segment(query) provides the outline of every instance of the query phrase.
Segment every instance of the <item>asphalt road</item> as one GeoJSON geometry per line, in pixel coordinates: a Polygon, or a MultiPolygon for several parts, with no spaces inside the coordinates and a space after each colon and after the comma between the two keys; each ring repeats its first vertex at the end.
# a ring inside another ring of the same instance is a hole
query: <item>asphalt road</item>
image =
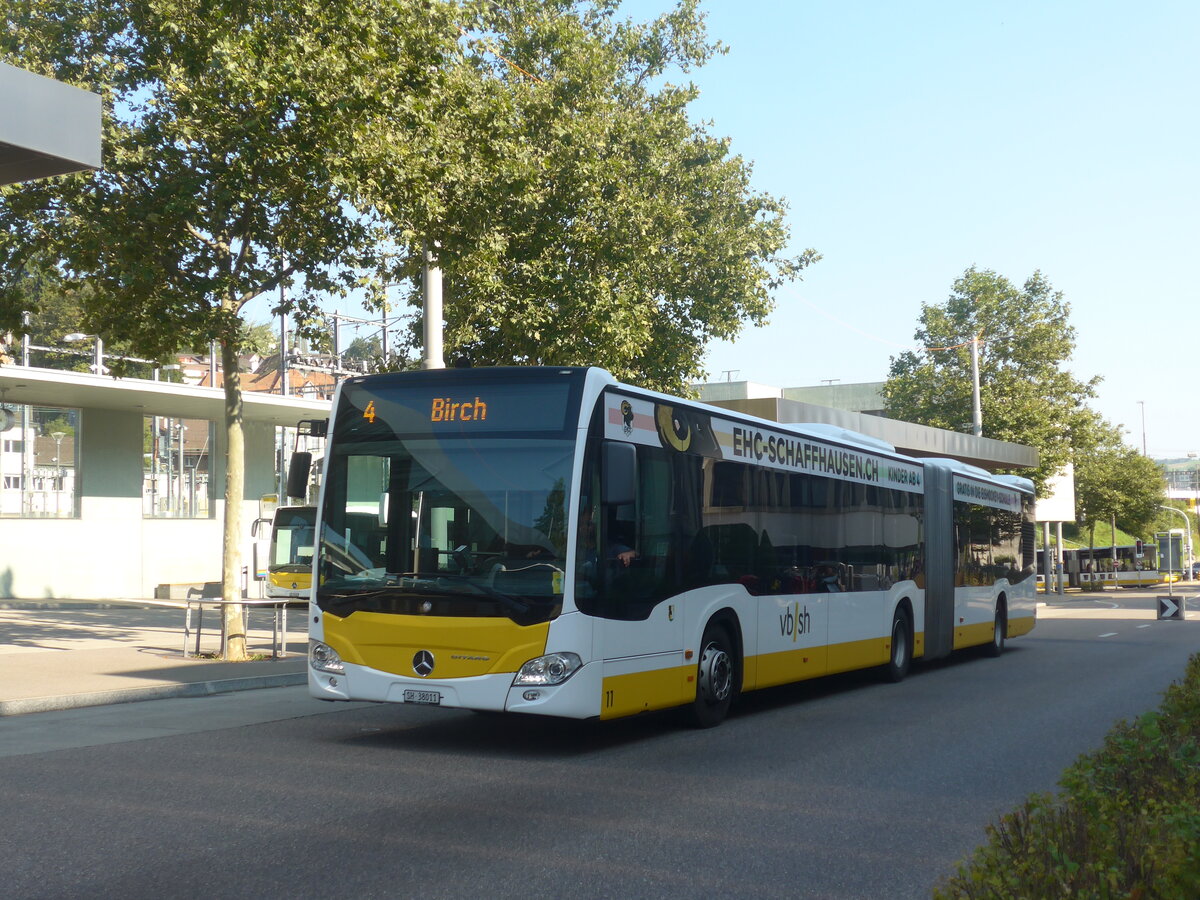
{"type": "Polygon", "coordinates": [[[1098,601],[1045,609],[1034,634],[1012,641],[1000,660],[965,653],[941,664],[921,665],[900,685],[885,685],[866,673],[748,695],[726,724],[704,732],[682,728],[672,714],[602,724],[507,718],[425,708],[323,705],[292,688],[18,717],[0,721],[0,865],[7,897],[328,897],[679,897],[723,893],[741,897],[926,898],[933,884],[983,839],[985,824],[1035,791],[1053,790],[1063,767],[1099,743],[1112,723],[1151,708],[1200,643],[1200,621],[1155,622],[1152,601],[1098,601]]]}

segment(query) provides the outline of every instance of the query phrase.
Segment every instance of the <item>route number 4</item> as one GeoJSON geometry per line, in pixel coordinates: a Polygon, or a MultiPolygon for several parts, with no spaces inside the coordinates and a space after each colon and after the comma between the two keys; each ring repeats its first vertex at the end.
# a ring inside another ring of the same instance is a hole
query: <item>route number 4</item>
{"type": "Polygon", "coordinates": [[[374,401],[372,399],[368,404],[363,413],[363,418],[366,419],[373,424],[376,417],[376,413],[374,401]]]}

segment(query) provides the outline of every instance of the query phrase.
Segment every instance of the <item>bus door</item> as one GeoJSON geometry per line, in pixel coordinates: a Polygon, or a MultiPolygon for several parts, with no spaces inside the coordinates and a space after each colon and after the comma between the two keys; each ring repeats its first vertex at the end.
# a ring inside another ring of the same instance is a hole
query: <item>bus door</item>
{"type": "Polygon", "coordinates": [[[670,462],[661,450],[616,442],[601,444],[607,480],[628,481],[627,490],[601,490],[597,472],[586,481],[578,526],[576,596],[579,609],[596,616],[596,649],[604,664],[604,692],[601,716],[612,716],[676,705],[688,699],[687,691],[695,688],[686,678],[696,665],[683,659],[683,611],[675,596],[677,587],[674,533],[678,526],[672,515],[673,479],[670,462]]]}

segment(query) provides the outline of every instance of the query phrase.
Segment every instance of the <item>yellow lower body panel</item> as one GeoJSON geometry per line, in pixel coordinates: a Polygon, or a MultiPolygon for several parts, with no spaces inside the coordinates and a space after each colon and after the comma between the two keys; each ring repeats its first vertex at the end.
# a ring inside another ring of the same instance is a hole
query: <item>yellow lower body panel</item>
{"type": "Polygon", "coordinates": [[[755,657],[757,676],[753,682],[747,680],[746,689],[769,687],[822,676],[828,673],[828,648],[823,646],[765,654],[755,657]]]}
{"type": "MultiPolygon", "coordinates": [[[[831,674],[879,666],[889,661],[891,650],[891,637],[849,642],[840,644],[792,650],[761,655],[754,658],[757,676],[754,681],[746,680],[745,690],[781,685],[831,674]]],[[[916,643],[923,655],[923,634],[918,634],[916,643]]],[[[746,666],[748,673],[751,669],[749,660],[746,666]]]]}
{"type": "Polygon", "coordinates": [[[312,582],[311,571],[293,572],[276,571],[269,574],[269,585],[287,590],[311,590],[312,582]]]}
{"type": "Polygon", "coordinates": [[[955,650],[987,644],[993,640],[994,634],[994,623],[988,622],[979,624],[959,626],[954,631],[954,641],[953,646],[955,650]]]}
{"type": "Polygon", "coordinates": [[[1034,628],[1036,624],[1036,615],[1014,617],[1008,621],[1007,632],[1008,637],[1015,637],[1030,633],[1034,628]]]}
{"type": "Polygon", "coordinates": [[[455,618],[399,615],[359,612],[342,619],[327,612],[323,616],[325,641],[347,662],[366,666],[381,672],[412,676],[415,654],[426,650],[434,656],[434,669],[426,674],[439,678],[460,678],[515,671],[527,661],[544,654],[549,630],[549,623],[521,627],[507,618],[455,618]]]}
{"type": "Polygon", "coordinates": [[[889,661],[891,649],[891,639],[889,638],[873,639],[851,642],[830,646],[829,651],[829,674],[879,666],[889,661]]]}
{"type": "Polygon", "coordinates": [[[604,677],[602,686],[601,719],[615,718],[660,709],[669,708],[691,702],[695,697],[695,684],[696,666],[691,665],[684,667],[675,667],[604,677]]]}

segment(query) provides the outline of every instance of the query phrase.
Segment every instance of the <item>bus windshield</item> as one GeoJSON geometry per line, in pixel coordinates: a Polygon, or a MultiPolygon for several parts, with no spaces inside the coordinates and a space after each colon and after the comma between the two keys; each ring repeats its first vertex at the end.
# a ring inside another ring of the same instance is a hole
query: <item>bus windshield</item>
{"type": "Polygon", "coordinates": [[[281,507],[275,511],[271,539],[269,571],[299,574],[311,573],[316,511],[314,507],[281,507]]]}
{"type": "Polygon", "coordinates": [[[533,438],[449,435],[383,439],[377,434],[339,443],[330,456],[325,483],[319,562],[318,606],[341,617],[358,610],[425,615],[462,616],[505,616],[523,624],[548,620],[561,609],[566,549],[566,497],[575,443],[564,436],[533,438]]]}

